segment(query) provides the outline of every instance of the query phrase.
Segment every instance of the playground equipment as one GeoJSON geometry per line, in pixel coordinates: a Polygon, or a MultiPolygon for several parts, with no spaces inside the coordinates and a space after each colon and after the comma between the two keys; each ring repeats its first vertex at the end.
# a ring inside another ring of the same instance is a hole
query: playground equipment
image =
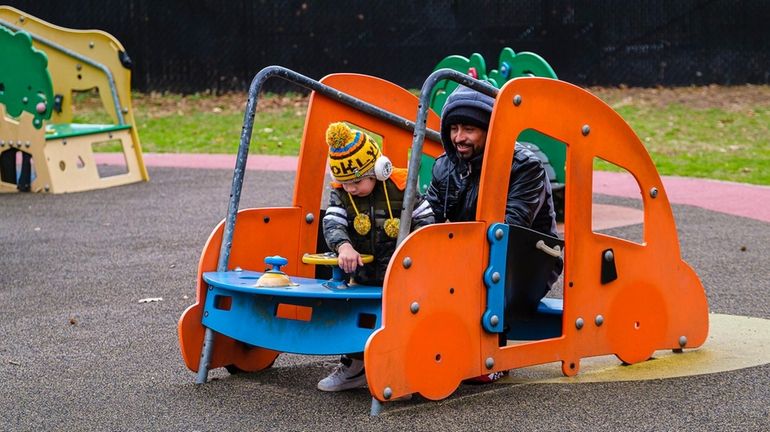
{"type": "Polygon", "coordinates": [[[3,66],[0,72],[0,192],[24,191],[61,193],[103,188],[148,180],[131,105],[130,88],[130,60],[121,44],[109,34],[94,30],[84,31],[61,28],[7,6],[0,6],[0,50],[3,66]],[[104,108],[112,119],[113,124],[72,124],[73,93],[97,89],[104,108]],[[125,171],[100,174],[94,155],[94,147],[115,146],[120,148],[125,158],[125,171]]]}
{"type": "Polygon", "coordinates": [[[199,261],[196,302],[181,315],[178,327],[181,353],[188,368],[198,372],[197,383],[205,383],[209,368],[224,367],[231,371],[257,371],[271,366],[279,353],[332,354],[363,352],[373,416],[381,411],[382,403],[415,393],[432,400],[447,398],[466,379],[487,373],[558,361],[565,376],[578,374],[581,358],[612,354],[628,364],[648,360],[656,350],[694,348],[705,342],[709,326],[705,292],[695,272],[681,259],[674,220],[663,184],[646,150],[628,125],[601,100],[573,85],[553,79],[523,78],[507,82],[501,90],[450,69],[435,71],[424,83],[419,101],[402,88],[370,76],[337,73],[316,81],[275,65],[257,73],[250,88],[227,216],[210,235],[199,261]],[[317,251],[326,155],[323,133],[329,123],[344,120],[383,137],[384,152],[399,166],[409,157],[409,172],[396,251],[392,258],[382,287],[348,286],[337,275],[330,280],[318,278],[314,260],[304,257],[317,251]],[[428,99],[437,81],[450,79],[496,98],[485,151],[476,221],[429,225],[409,234],[423,148],[432,157],[440,151],[437,116],[428,109],[428,99]],[[291,207],[238,209],[258,94],[265,80],[278,76],[312,90],[303,136],[291,207]],[[508,177],[513,155],[512,139],[531,128],[563,142],[567,146],[565,231],[563,240],[504,224],[505,198],[498,181],[508,177]],[[644,207],[644,242],[636,243],[591,231],[593,158],[600,158],[629,170],[639,184],[644,207]],[[534,319],[523,322],[503,311],[505,292],[517,292],[533,282],[531,269],[562,255],[565,261],[563,299],[544,299],[534,319]],[[285,277],[283,286],[261,283],[267,264],[275,266],[268,280],[285,277]],[[506,333],[508,345],[499,346],[499,334],[506,333]]]}
{"type": "MultiPolygon", "coordinates": [[[[445,58],[438,63],[434,71],[445,68],[452,69],[488,83],[498,89],[512,79],[522,77],[540,77],[557,79],[557,75],[547,61],[537,54],[529,52],[515,53],[513,49],[506,47],[501,50],[498,60],[498,68],[487,72],[486,61],[480,53],[474,53],[468,58],[458,55],[452,55],[445,58]]],[[[518,139],[521,144],[533,151],[543,163],[552,185],[554,203],[558,220],[563,221],[565,169],[566,150],[563,144],[548,136],[531,129],[522,132],[518,139]]],[[[440,115],[446,100],[459,84],[452,80],[441,80],[430,92],[430,108],[440,115]]],[[[421,191],[426,191],[430,182],[434,158],[425,155],[422,160],[419,181],[421,191]]]]}

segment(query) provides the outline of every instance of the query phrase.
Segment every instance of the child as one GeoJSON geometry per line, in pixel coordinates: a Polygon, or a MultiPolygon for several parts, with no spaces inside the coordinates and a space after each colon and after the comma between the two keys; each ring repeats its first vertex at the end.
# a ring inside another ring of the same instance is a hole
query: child
{"type": "MultiPolygon", "coordinates": [[[[334,180],[330,193],[330,201],[323,220],[324,237],[330,249],[338,254],[340,268],[351,275],[356,284],[382,286],[390,258],[394,252],[399,229],[399,221],[406,182],[406,168],[393,168],[389,159],[382,154],[377,144],[371,137],[340,122],[331,124],[326,131],[326,141],[329,146],[329,162],[334,180]],[[374,256],[374,262],[364,266],[360,254],[370,254],[374,256]]],[[[323,391],[337,391],[365,386],[366,380],[362,357],[360,353],[342,357],[340,363],[330,375],[318,383],[318,388],[323,391]]],[[[412,214],[412,230],[434,222],[433,211],[427,202],[419,195],[412,214]]]]}

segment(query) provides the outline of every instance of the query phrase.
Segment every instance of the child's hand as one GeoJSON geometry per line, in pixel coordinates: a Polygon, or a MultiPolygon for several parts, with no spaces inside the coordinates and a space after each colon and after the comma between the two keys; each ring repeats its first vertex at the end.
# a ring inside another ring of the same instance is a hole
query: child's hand
{"type": "Polygon", "coordinates": [[[350,243],[344,243],[338,247],[338,266],[347,273],[353,273],[357,267],[364,264],[360,255],[352,246],[350,243]]]}

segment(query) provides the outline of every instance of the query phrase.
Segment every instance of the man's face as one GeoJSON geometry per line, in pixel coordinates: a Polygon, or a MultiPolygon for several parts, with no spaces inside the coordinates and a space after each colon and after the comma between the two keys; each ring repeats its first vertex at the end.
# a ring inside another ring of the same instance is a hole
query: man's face
{"type": "Polygon", "coordinates": [[[345,191],[349,193],[353,196],[360,197],[364,197],[370,195],[376,183],[376,179],[374,177],[368,176],[352,182],[343,183],[342,186],[345,191]]]}
{"type": "Polygon", "coordinates": [[[450,138],[460,157],[464,160],[469,160],[475,156],[483,153],[485,146],[487,135],[487,131],[475,126],[460,124],[454,124],[450,126],[450,138]]]}

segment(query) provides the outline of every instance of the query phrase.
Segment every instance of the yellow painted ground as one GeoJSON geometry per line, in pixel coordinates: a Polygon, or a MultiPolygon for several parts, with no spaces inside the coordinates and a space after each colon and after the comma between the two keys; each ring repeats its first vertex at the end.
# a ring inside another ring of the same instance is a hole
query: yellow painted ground
{"type": "Polygon", "coordinates": [[[562,375],[559,363],[555,363],[513,370],[509,376],[497,382],[507,384],[556,383],[573,383],[627,381],[660,379],[716,373],[757,366],[770,363],[770,320],[748,317],[717,314],[710,314],[710,327],[708,339],[702,347],[677,354],[669,350],[656,352],[652,360],[624,367],[614,355],[581,359],[579,375],[570,378],[562,375]]]}

